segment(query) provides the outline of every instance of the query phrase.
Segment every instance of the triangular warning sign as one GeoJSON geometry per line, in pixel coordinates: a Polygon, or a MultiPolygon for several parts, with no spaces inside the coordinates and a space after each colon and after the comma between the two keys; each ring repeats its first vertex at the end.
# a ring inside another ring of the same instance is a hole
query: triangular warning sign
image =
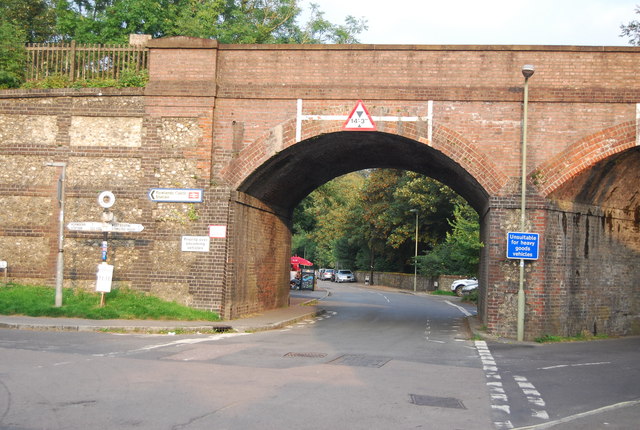
{"type": "Polygon", "coordinates": [[[353,110],[352,110],[343,126],[343,130],[362,131],[376,131],[376,126],[372,118],[361,100],[359,100],[353,110]]]}

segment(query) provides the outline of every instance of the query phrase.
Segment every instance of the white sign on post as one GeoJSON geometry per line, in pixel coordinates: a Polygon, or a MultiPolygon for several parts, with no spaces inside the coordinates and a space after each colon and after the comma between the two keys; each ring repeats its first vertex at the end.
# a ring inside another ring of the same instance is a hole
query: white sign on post
{"type": "Polygon", "coordinates": [[[226,225],[209,225],[209,237],[212,238],[226,238],[226,225]]]}
{"type": "Polygon", "coordinates": [[[114,266],[103,262],[97,266],[98,268],[96,284],[96,292],[109,293],[111,290],[112,279],[114,266]]]}
{"type": "Polygon", "coordinates": [[[201,203],[203,200],[203,189],[176,189],[154,188],[149,191],[148,195],[150,200],[157,202],[172,202],[195,203],[201,203]]]}
{"type": "Polygon", "coordinates": [[[181,250],[184,252],[209,252],[210,248],[210,238],[207,236],[182,236],[182,245],[181,250]]]}
{"type": "Polygon", "coordinates": [[[68,229],[74,231],[97,232],[118,232],[123,233],[140,232],[144,230],[144,226],[140,224],[122,223],[91,222],[70,222],[67,226],[68,229]]]}

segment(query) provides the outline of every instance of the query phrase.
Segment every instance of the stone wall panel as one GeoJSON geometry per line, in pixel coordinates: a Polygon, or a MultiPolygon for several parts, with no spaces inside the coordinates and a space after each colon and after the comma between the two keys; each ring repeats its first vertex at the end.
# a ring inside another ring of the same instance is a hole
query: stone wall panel
{"type": "Polygon", "coordinates": [[[0,114],[0,144],[24,144],[55,145],[58,131],[57,116],[8,114],[0,114]]]}
{"type": "Polygon", "coordinates": [[[71,146],[140,147],[142,138],[142,118],[112,117],[73,116],[71,119],[71,124],[69,132],[70,142],[71,146]]]}

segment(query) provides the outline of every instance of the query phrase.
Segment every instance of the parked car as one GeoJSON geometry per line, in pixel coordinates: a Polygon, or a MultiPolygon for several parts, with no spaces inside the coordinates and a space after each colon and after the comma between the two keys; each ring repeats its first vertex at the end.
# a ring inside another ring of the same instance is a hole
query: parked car
{"type": "Polygon", "coordinates": [[[353,273],[349,270],[338,270],[335,274],[335,282],[341,283],[342,282],[355,282],[355,277],[353,273]]]}
{"type": "Polygon", "coordinates": [[[322,273],[320,279],[323,280],[332,280],[333,275],[334,273],[334,269],[325,269],[322,273]]]}
{"type": "Polygon", "coordinates": [[[451,291],[455,293],[456,295],[461,296],[469,293],[474,290],[478,287],[478,280],[475,278],[469,278],[467,279],[459,279],[454,281],[451,285],[451,291]]]}

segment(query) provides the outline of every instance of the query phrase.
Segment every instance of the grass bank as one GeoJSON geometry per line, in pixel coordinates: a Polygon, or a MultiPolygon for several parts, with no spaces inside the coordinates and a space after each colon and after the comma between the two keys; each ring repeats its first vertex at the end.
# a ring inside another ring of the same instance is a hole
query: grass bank
{"type": "Polygon", "coordinates": [[[193,309],[173,302],[169,302],[142,293],[124,289],[117,289],[105,295],[105,306],[100,308],[100,294],[72,289],[63,289],[63,306],[58,308],[54,307],[55,297],[55,290],[49,287],[25,285],[10,283],[5,286],[0,286],[0,315],[24,315],[38,317],[67,317],[93,319],[97,320],[108,319],[188,320],[219,321],[220,317],[217,313],[193,309]]]}

